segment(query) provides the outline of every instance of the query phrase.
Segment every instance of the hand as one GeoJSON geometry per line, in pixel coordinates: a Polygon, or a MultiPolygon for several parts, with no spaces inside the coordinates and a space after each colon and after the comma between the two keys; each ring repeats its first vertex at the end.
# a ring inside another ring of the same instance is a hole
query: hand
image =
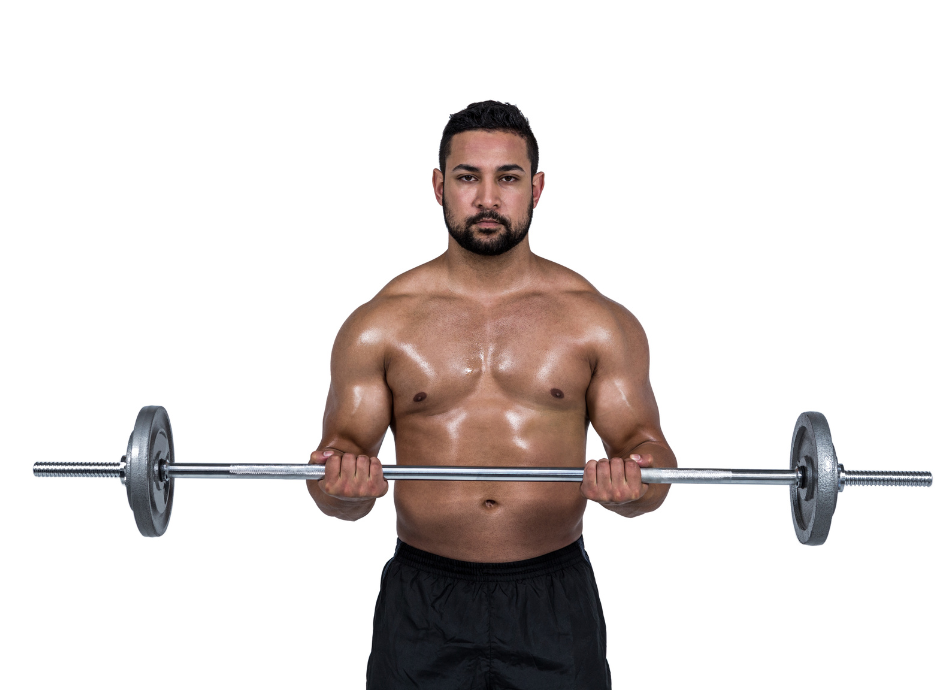
{"type": "Polygon", "coordinates": [[[323,492],[338,499],[355,501],[376,499],[388,493],[388,483],[383,476],[382,465],[378,458],[348,453],[341,454],[337,451],[331,450],[319,451],[312,452],[310,464],[325,464],[325,476],[317,484],[323,492]]]}
{"type": "Polygon", "coordinates": [[[640,468],[651,466],[653,461],[652,455],[631,454],[628,459],[615,458],[588,461],[584,470],[584,474],[580,489],[583,496],[588,499],[606,505],[619,505],[639,500],[650,486],[642,483],[640,468]]]}

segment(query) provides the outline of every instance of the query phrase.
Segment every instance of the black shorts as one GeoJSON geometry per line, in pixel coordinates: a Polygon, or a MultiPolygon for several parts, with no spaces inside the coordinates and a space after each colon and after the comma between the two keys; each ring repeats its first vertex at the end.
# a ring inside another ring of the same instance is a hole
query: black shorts
{"type": "Polygon", "coordinates": [[[558,690],[603,689],[612,687],[606,656],[606,629],[594,575],[581,538],[569,546],[542,556],[517,562],[480,564],[450,559],[425,552],[397,540],[396,553],[383,570],[381,588],[375,610],[372,648],[367,670],[367,690],[435,689],[442,690],[469,689],[558,690]]]}

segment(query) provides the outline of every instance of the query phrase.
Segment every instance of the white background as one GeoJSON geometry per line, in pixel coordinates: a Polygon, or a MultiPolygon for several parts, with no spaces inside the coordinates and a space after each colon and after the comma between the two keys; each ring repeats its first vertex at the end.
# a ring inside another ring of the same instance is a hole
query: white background
{"type": "MultiPolygon", "coordinates": [[[[179,462],[304,462],[319,440],[331,343],[343,319],[397,274],[442,253],[447,237],[429,182],[448,114],[487,97],[517,103],[532,121],[548,182],[529,237],[536,253],[575,269],[639,316],[651,340],[653,381],[667,435],[683,466],[785,467],[793,421],[806,408],[827,414],[842,464],[853,469],[930,469],[937,477],[931,490],[851,488],[841,495],[828,543],[817,549],[797,544],[784,487],[675,487],[661,511],[631,522],[591,505],[584,530],[606,612],[614,687],[946,687],[947,553],[948,282],[946,237],[950,226],[950,22],[943,2],[744,2],[557,5],[553,3],[190,3],[6,2],[0,12],[0,215],[3,610],[0,680],[6,687],[359,688],[363,683],[379,574],[396,541],[391,497],[355,525],[323,517],[298,482],[179,481],[172,525],[161,540],[140,538],[118,481],[38,480],[29,468],[37,460],[118,461],[140,405],[162,404],[170,411],[179,462]]],[[[592,433],[589,455],[603,454],[592,433]]],[[[393,462],[391,438],[380,455],[393,462]]]]}

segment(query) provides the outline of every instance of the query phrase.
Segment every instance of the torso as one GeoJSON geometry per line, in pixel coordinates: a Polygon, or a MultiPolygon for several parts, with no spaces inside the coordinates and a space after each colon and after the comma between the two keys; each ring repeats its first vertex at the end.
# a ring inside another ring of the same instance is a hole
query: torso
{"type": "MultiPolygon", "coordinates": [[[[603,335],[597,313],[605,299],[578,275],[547,261],[546,280],[526,291],[486,302],[435,288],[425,265],[388,287],[379,297],[387,344],[386,381],[393,394],[392,426],[398,464],[429,465],[584,466],[588,423],[586,394],[593,372],[592,350],[603,335]]],[[[586,501],[574,482],[404,482],[393,483],[398,537],[415,547],[451,558],[481,562],[503,562],[534,557],[565,546],[580,537],[586,501]]]]}

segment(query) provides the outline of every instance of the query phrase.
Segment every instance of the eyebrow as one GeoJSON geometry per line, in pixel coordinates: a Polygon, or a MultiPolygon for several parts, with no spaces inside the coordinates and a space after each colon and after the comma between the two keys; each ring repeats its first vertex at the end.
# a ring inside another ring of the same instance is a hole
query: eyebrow
{"type": "MultiPolygon", "coordinates": [[[[502,172],[519,171],[523,173],[527,172],[519,165],[515,164],[508,164],[497,167],[496,172],[502,172]]],[[[460,164],[454,167],[452,172],[460,171],[464,171],[476,173],[481,172],[481,169],[475,166],[464,164],[460,164]]]]}

